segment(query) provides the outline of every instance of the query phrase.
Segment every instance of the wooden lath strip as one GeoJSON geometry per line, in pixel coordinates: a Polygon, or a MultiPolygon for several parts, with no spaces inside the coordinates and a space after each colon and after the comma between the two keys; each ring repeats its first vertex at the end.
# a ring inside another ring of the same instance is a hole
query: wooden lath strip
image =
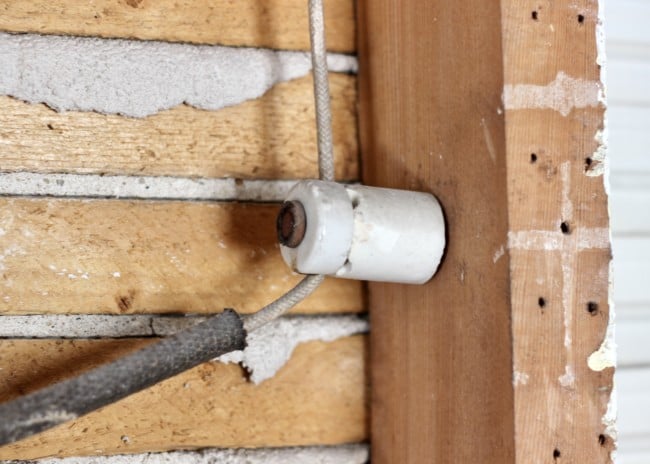
{"type": "MultiPolygon", "coordinates": [[[[0,203],[0,227],[2,234],[0,313],[11,314],[40,313],[207,313],[231,307],[241,312],[253,312],[281,295],[299,281],[300,276],[291,272],[280,256],[275,235],[276,205],[226,203],[150,201],[32,199],[1,198],[0,203]]],[[[301,312],[356,312],[364,309],[361,282],[331,279],[295,310],[301,312]]]]}
{"type": "MultiPolygon", "coordinates": [[[[318,176],[312,77],[307,77],[278,84],[260,98],[214,112],[195,109],[184,105],[141,119],[86,112],[57,113],[43,105],[30,105],[5,96],[0,98],[0,170],[5,171],[63,172],[108,174],[159,175],[189,177],[223,177],[273,179],[308,178],[318,176]]],[[[330,74],[336,173],[339,180],[358,180],[358,155],[356,125],[356,77],[347,75],[330,74]]]]}
{"type": "MultiPolygon", "coordinates": [[[[298,50],[309,50],[307,6],[303,0],[239,0],[235,2],[224,0],[206,2],[198,0],[179,2],[172,0],[126,0],[122,1],[98,0],[91,2],[80,0],[37,0],[2,0],[0,4],[0,30],[22,33],[33,32],[44,34],[54,34],[167,41],[298,50]]],[[[327,23],[327,39],[329,50],[352,53],[355,49],[355,29],[354,2],[350,0],[332,0],[325,3],[325,15],[327,23]]]]}

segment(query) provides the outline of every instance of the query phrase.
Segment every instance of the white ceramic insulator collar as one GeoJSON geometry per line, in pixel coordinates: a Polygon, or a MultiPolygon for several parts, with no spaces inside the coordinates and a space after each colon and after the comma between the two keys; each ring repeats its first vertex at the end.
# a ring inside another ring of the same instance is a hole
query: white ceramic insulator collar
{"type": "Polygon", "coordinates": [[[352,242],[353,226],[353,216],[352,205],[345,189],[342,185],[332,182],[326,182],[313,180],[301,181],[289,191],[286,201],[297,201],[301,203],[305,211],[306,227],[304,238],[298,247],[292,248],[281,245],[281,253],[286,263],[296,271],[306,274],[333,274],[344,265],[352,242]]]}
{"type": "Polygon", "coordinates": [[[297,200],[304,205],[306,220],[305,239],[295,248],[281,247],[283,258],[296,271],[307,274],[326,274],[351,279],[419,284],[427,282],[436,272],[445,248],[445,227],[443,214],[440,205],[434,196],[428,193],[407,191],[355,185],[351,186],[321,181],[304,181],[297,184],[290,192],[287,200],[297,200]]]}

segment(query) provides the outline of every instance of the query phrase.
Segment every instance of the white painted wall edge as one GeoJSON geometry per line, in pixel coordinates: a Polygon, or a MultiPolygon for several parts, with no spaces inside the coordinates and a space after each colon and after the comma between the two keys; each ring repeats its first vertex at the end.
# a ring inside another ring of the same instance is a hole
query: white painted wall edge
{"type": "Polygon", "coordinates": [[[368,445],[362,444],[351,444],[349,445],[282,448],[240,449],[207,449],[195,451],[177,451],[162,453],[148,453],[124,455],[82,457],[52,458],[35,461],[3,461],[7,464],[25,464],[33,462],[40,464],[217,464],[363,464],[367,462],[369,457],[368,445]]]}
{"type": "MultiPolygon", "coordinates": [[[[214,360],[225,363],[240,363],[250,374],[250,379],[253,383],[258,384],[270,378],[288,362],[294,350],[299,344],[312,341],[330,342],[340,338],[366,332],[369,328],[367,320],[355,315],[333,315],[329,316],[286,316],[272,322],[248,335],[246,349],[226,354],[214,360]]],[[[21,315],[19,316],[0,316],[0,338],[16,339],[63,338],[113,338],[167,336],[204,321],[206,317],[192,316],[127,315],[21,315]]]]}
{"type": "MultiPolygon", "coordinates": [[[[43,103],[58,111],[91,111],[135,117],[144,117],[184,103],[201,109],[216,110],[259,97],[275,84],[306,75],[312,69],[309,52],[295,52],[248,48],[184,44],[163,42],[29,34],[0,33],[0,93],[31,103],[43,103]]],[[[358,67],[356,57],[331,53],[328,57],[329,70],[336,72],[356,72],[358,67]]]]}

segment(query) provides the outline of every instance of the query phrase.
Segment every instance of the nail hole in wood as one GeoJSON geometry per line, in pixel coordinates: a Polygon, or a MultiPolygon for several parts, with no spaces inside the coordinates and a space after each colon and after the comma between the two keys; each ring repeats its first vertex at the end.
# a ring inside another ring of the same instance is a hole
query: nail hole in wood
{"type": "Polygon", "coordinates": [[[591,166],[593,162],[593,159],[590,157],[588,157],[584,159],[585,165],[585,170],[588,170],[591,166]]]}
{"type": "Polygon", "coordinates": [[[531,153],[530,157],[530,161],[531,163],[535,163],[537,161],[537,157],[536,153],[531,153]]]}
{"type": "Polygon", "coordinates": [[[561,457],[561,453],[559,449],[558,450],[557,448],[553,450],[553,459],[556,460],[561,457]]]}
{"type": "Polygon", "coordinates": [[[538,305],[540,308],[544,308],[546,305],[546,303],[545,298],[541,297],[539,297],[538,300],[538,305]]]}
{"type": "Polygon", "coordinates": [[[533,20],[537,21],[538,19],[538,13],[535,9],[535,11],[532,11],[531,16],[533,20]]]}
{"type": "Polygon", "coordinates": [[[607,439],[605,435],[604,434],[600,434],[598,437],[598,441],[601,446],[605,446],[606,444],[607,439]]]}
{"type": "Polygon", "coordinates": [[[564,221],[565,222],[562,222],[560,227],[563,234],[567,235],[570,234],[571,231],[568,222],[564,221]]]}
{"type": "Polygon", "coordinates": [[[580,24],[584,23],[585,18],[584,15],[580,14],[577,17],[577,19],[580,24]]]}
{"type": "Polygon", "coordinates": [[[593,316],[597,315],[598,313],[598,304],[595,302],[588,302],[587,305],[587,311],[593,316]]]}

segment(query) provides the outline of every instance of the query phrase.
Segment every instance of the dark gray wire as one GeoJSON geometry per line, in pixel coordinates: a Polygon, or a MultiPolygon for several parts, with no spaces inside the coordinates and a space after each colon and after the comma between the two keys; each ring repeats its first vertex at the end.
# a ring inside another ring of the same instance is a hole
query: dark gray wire
{"type": "Polygon", "coordinates": [[[91,412],[228,352],[245,349],[246,332],[241,317],[233,310],[226,311],[192,327],[134,353],[65,381],[58,383],[0,405],[0,446],[20,440],[91,412]]]}

